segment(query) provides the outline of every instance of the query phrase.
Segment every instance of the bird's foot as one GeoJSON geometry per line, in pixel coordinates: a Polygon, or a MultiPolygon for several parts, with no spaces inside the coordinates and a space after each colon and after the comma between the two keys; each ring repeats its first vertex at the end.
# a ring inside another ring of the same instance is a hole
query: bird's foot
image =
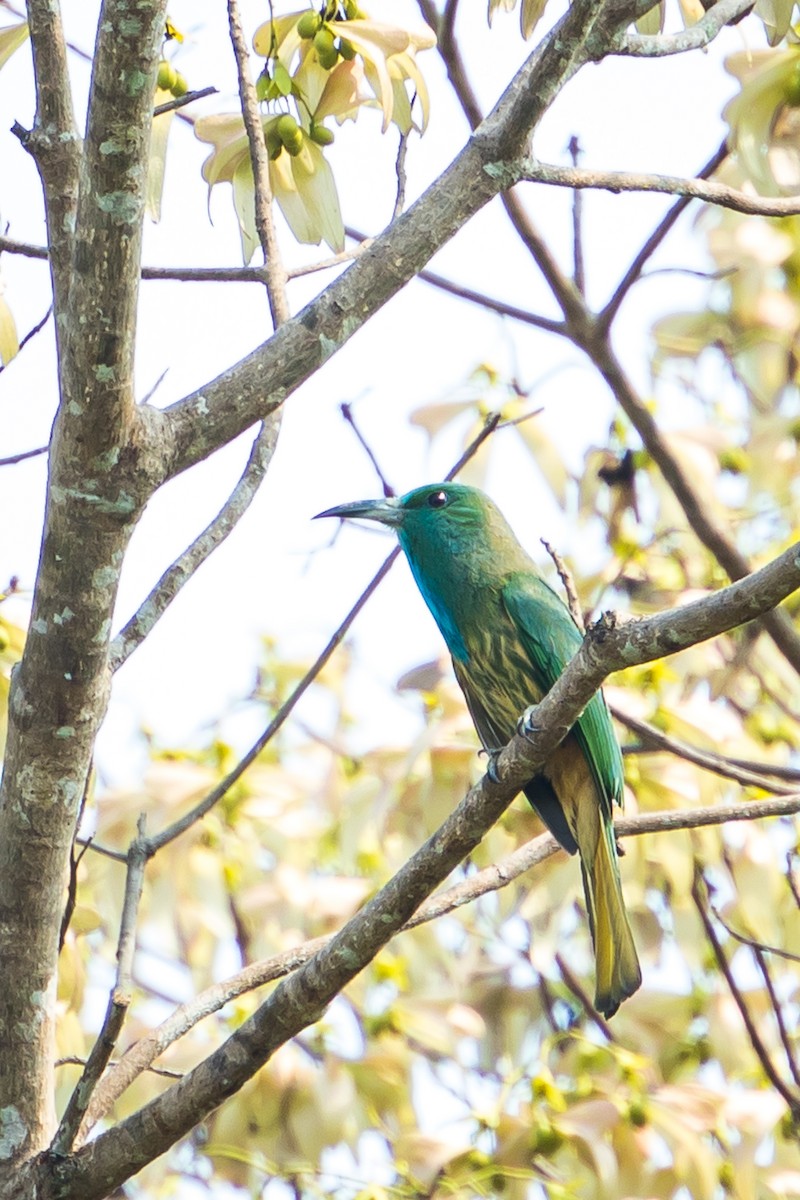
{"type": "Polygon", "coordinates": [[[538,710],[538,705],[532,705],[524,710],[517,723],[516,730],[517,734],[529,741],[533,740],[535,734],[539,732],[540,728],[535,722],[535,717],[538,710]]]}
{"type": "Polygon", "coordinates": [[[501,752],[501,748],[495,749],[488,749],[484,748],[478,753],[487,755],[487,763],[486,774],[492,783],[497,784],[501,782],[497,767],[497,763],[501,752]]]}

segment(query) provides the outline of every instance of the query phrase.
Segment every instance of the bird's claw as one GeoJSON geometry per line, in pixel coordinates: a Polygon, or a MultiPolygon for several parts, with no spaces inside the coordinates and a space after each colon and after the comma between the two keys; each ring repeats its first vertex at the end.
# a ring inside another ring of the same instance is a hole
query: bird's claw
{"type": "Polygon", "coordinates": [[[535,734],[539,731],[539,727],[535,724],[534,719],[538,706],[532,705],[524,710],[517,723],[516,730],[517,734],[529,741],[533,740],[535,734]]]}
{"type": "Polygon", "coordinates": [[[486,775],[493,784],[499,784],[501,781],[497,767],[498,760],[501,752],[500,750],[486,750],[487,762],[486,775]]]}

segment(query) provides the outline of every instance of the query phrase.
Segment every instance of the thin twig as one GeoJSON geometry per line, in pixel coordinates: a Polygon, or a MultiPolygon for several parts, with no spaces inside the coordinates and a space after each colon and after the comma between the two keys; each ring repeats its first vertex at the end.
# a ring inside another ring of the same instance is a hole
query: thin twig
{"type": "Polygon", "coordinates": [[[340,644],[356,617],[388,572],[401,552],[397,546],[387,558],[330,639],[309,670],[269,723],[261,735],[231,771],[192,809],[148,841],[149,856],[153,855],[170,842],[180,836],[215,806],[251,765],[285,722],[302,696],[315,679],[340,644]]]}
{"type": "Polygon", "coordinates": [[[726,981],[732,997],[740,1013],[754,1052],[771,1084],[788,1105],[794,1120],[800,1119],[800,1099],[785,1082],[777,1071],[773,1063],[734,976],[726,955],[720,942],[704,901],[701,888],[708,886],[700,866],[696,863],[692,891],[692,897],[719,967],[726,981]]]}
{"type": "MultiPolygon", "coordinates": [[[[20,341],[18,346],[16,358],[23,349],[44,327],[52,314],[52,303],[45,314],[23,337],[20,341]]],[[[0,374],[4,371],[9,364],[0,363],[0,374]]],[[[3,465],[1,461],[0,465],[3,465]]]]}
{"type": "Polygon", "coordinates": [[[208,86],[202,89],[187,92],[183,95],[172,99],[154,107],[153,116],[157,117],[166,113],[180,109],[196,101],[218,93],[218,89],[213,86],[208,86]]]}
{"type": "MultiPolygon", "coordinates": [[[[681,197],[668,211],[652,232],[637,254],[606,305],[597,317],[598,323],[603,330],[607,331],[631,288],[641,276],[645,265],[663,242],[682,214],[693,201],[688,197],[681,197]]],[[[727,142],[723,140],[721,144],[697,174],[697,178],[706,179],[719,168],[728,156],[727,142]]]]}
{"type": "Polygon", "coordinates": [[[41,447],[23,452],[0,459],[0,467],[15,465],[23,461],[48,453],[49,447],[46,445],[41,447]]]}
{"type": "Polygon", "coordinates": [[[787,853],[786,860],[787,868],[786,875],[787,883],[799,910],[800,908],[800,888],[795,877],[793,864],[795,857],[795,853],[791,851],[787,853]]]}
{"type": "Polygon", "coordinates": [[[558,166],[530,159],[522,163],[517,176],[518,180],[574,189],[597,189],[618,193],[629,192],[679,195],[750,215],[775,216],[787,216],[800,214],[800,196],[796,195],[777,198],[756,196],[716,181],[664,175],[618,171],[606,171],[558,166]]]}
{"type": "Polygon", "coordinates": [[[109,649],[109,662],[112,670],[116,671],[144,641],[183,587],[222,542],[229,536],[253,501],[269,467],[277,440],[280,413],[275,413],[263,423],[253,443],[245,469],[227,501],[214,519],[167,569],[133,616],[113,640],[109,649]]]}
{"type": "Polygon", "coordinates": [[[585,989],[575,974],[571,969],[561,954],[557,952],[554,960],[568,989],[577,999],[586,1013],[603,1034],[609,1043],[616,1043],[616,1038],[608,1022],[596,1008],[585,989]]]}
{"type": "MultiPolygon", "coordinates": [[[[146,1068],[147,1072],[158,1076],[175,1080],[181,1079],[185,1073],[181,1071],[160,1067],[151,1066],[146,1068]]],[[[79,1066],[84,1067],[87,1062],[86,1058],[75,1055],[68,1055],[56,1059],[53,1064],[55,1068],[67,1066],[79,1066]]],[[[116,1067],[122,1059],[110,1059],[108,1067],[116,1067]]]]}
{"type": "Polygon", "coordinates": [[[732,938],[741,944],[747,946],[755,952],[773,954],[787,960],[800,963],[800,955],[794,954],[779,947],[762,942],[738,931],[727,922],[713,903],[709,902],[709,907],[714,917],[732,938]]]}
{"type": "Polygon", "coordinates": [[[612,704],[610,708],[615,719],[638,736],[646,746],[656,750],[668,752],[722,777],[732,779],[744,786],[751,786],[781,794],[794,794],[797,785],[781,784],[771,777],[770,764],[759,764],[756,770],[747,768],[717,753],[691,745],[663,732],[651,724],[634,717],[612,704]]]}
{"type": "MultiPolygon", "coordinates": [[[[796,1060],[795,1049],[787,1029],[782,1006],[778,998],[769,970],[764,949],[756,944],[752,945],[754,957],[758,965],[771,1004],[780,1038],[791,1074],[796,1084],[800,1086],[800,1069],[796,1060]]],[[[767,952],[773,952],[772,948],[767,948],[767,952]]]]}
{"type": "Polygon", "coordinates": [[[287,270],[287,279],[292,280],[313,273],[333,268],[356,259],[372,244],[373,239],[367,237],[363,242],[352,248],[313,263],[298,266],[287,270]]]}
{"type": "Polygon", "coordinates": [[[227,0],[230,37],[236,60],[242,113],[247,134],[254,179],[256,226],[263,253],[266,276],[266,285],[273,322],[275,329],[289,319],[290,313],[286,292],[286,273],[282,262],[279,243],[273,217],[273,197],[269,174],[269,160],[259,106],[255,88],[250,77],[248,49],[239,11],[238,0],[227,0]]]}
{"type": "Polygon", "coordinates": [[[141,815],[137,824],[137,835],[129,846],[126,880],[117,951],[117,971],[115,985],[111,992],[103,1024],[91,1050],[80,1078],[71,1095],[51,1146],[51,1153],[64,1155],[70,1152],[85,1116],[95,1089],[111,1058],[131,1001],[131,982],[137,912],[142,893],[147,856],[147,844],[145,834],[145,816],[141,815]]]}
{"type": "Polygon", "coordinates": [[[396,195],[391,220],[395,220],[402,212],[405,206],[405,202],[407,179],[405,165],[409,141],[409,132],[401,133],[396,160],[395,168],[397,184],[396,195]]]}
{"type": "MultiPolygon", "coordinates": [[[[328,934],[308,941],[294,948],[248,966],[227,980],[214,984],[177,1009],[156,1028],[144,1036],[123,1055],[117,1068],[101,1082],[81,1133],[83,1138],[91,1126],[105,1115],[116,1100],[142,1071],[200,1021],[243,994],[283,977],[300,967],[335,936],[328,934]]],[[[544,832],[503,859],[477,872],[461,882],[428,898],[404,927],[404,931],[437,919],[508,885],[561,850],[551,834],[544,832]]],[[[615,834],[621,838],[725,824],[731,821],[760,819],[793,814],[800,811],[800,792],[793,797],[725,806],[711,806],[640,814],[615,821],[615,834]]]]}
{"type": "MultiPolygon", "coordinates": [[[[417,272],[417,279],[451,295],[501,315],[546,331],[568,337],[568,331],[563,322],[536,314],[529,311],[496,299],[472,288],[461,285],[427,269],[417,272]]],[[[349,225],[345,231],[347,236],[361,242],[367,242],[366,236],[349,225]]]]}
{"type": "MultiPolygon", "coordinates": [[[[582,193],[580,189],[574,189],[572,201],[573,263],[573,279],[576,287],[582,296],[586,294],[585,268],[583,249],[582,214],[582,193]]],[[[576,136],[572,136],[568,144],[568,150],[572,159],[573,166],[577,167],[580,156],[580,149],[578,140],[576,136]]]]}
{"type": "Polygon", "coordinates": [[[344,402],[340,404],[340,410],[345,421],[350,426],[358,441],[366,453],[382,487],[384,497],[391,497],[395,495],[395,491],[388,482],[379,465],[376,457],[357,424],[354,418],[351,404],[344,402]]]}
{"type": "Polygon", "coordinates": [[[569,610],[579,630],[583,633],[585,629],[584,618],[573,576],[560,554],[545,538],[541,538],[540,542],[552,559],[565,591],[569,610]]]}

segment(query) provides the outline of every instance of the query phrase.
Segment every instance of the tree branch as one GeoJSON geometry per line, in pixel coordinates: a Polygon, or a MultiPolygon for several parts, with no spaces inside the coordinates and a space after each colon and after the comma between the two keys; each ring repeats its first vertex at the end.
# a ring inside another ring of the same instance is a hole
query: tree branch
{"type": "Polygon", "coordinates": [[[704,769],[725,778],[733,779],[744,786],[751,786],[783,794],[793,794],[796,790],[796,779],[794,786],[779,783],[772,777],[770,763],[754,764],[748,767],[724,756],[686,743],[664,733],[652,725],[628,714],[611,704],[610,709],[615,719],[640,737],[646,747],[671,753],[704,769]]]}
{"type": "Polygon", "coordinates": [[[522,152],[528,136],[565,82],[627,21],[636,4],[577,0],[525,63],[494,110],[460,154],[416,204],[368,248],[353,265],[304,310],[280,328],[272,338],[223,375],[177,403],[157,418],[166,425],[169,451],[163,466],[164,479],[181,472],[276,408],[362,326],[363,322],[404,286],[465,222],[507,185],[506,163],[522,152]]]}
{"type": "Polygon", "coordinates": [[[752,0],[717,0],[696,23],[676,35],[640,35],[625,33],[619,34],[611,52],[618,55],[645,57],[662,57],[678,54],[705,47],[713,41],[725,26],[751,11],[754,5],[752,0]]]}
{"type": "Polygon", "coordinates": [[[753,1050],[768,1080],[788,1106],[794,1122],[800,1119],[800,1098],[782,1078],[773,1063],[768,1050],[752,1017],[715,930],[702,894],[701,884],[706,882],[700,867],[696,866],[692,892],[693,899],[716,960],[742,1018],[753,1050]]]}
{"type": "Polygon", "coordinates": [[[112,671],[116,671],[144,641],[184,586],[213,552],[231,533],[254,499],[269,467],[276,444],[279,426],[278,413],[264,421],[255,438],[247,464],[236,486],[218,515],[164,573],[150,593],[113,641],[109,649],[109,662],[112,671]]]}
{"type": "Polygon", "coordinates": [[[26,8],[33,58],[37,100],[35,125],[31,132],[22,136],[22,143],[35,159],[43,184],[55,312],[63,311],[69,287],[73,243],[69,232],[74,226],[77,203],[80,142],[74,115],[63,26],[59,4],[44,0],[28,0],[26,8]]]}
{"type": "Polygon", "coordinates": [[[50,1149],[54,1155],[65,1155],[71,1149],[88,1108],[94,1091],[110,1060],[120,1033],[131,1001],[133,956],[135,947],[135,931],[137,914],[143,887],[146,862],[145,816],[140,816],[138,824],[138,834],[130,846],[127,857],[128,865],[117,952],[117,972],[115,985],[111,992],[103,1024],[90,1053],[80,1078],[68,1102],[50,1149]]]}
{"type": "Polygon", "coordinates": [[[795,215],[800,212],[800,196],[769,198],[755,196],[716,181],[632,172],[604,171],[547,164],[532,159],[519,166],[519,179],[532,183],[539,183],[572,189],[599,189],[615,193],[640,192],[669,194],[695,199],[746,214],[776,217],[795,215]]]}
{"type": "Polygon", "coordinates": [[[222,1045],[177,1084],[117,1126],[86,1145],[60,1164],[61,1178],[88,1200],[99,1198],[188,1131],[207,1112],[238,1090],[277,1048],[320,1017],[329,1003],[407,921],[431,892],[477,844],[522,787],[543,766],[608,673],[681,650],[762,614],[800,585],[800,543],[751,576],[696,602],[640,621],[621,624],[608,617],[591,628],[581,648],[548,695],[538,705],[528,733],[516,736],[495,760],[498,783],[484,776],[431,838],[334,938],[290,977],[282,981],[258,1009],[222,1045]]]}
{"type": "MultiPolygon", "coordinates": [[[[656,227],[634,258],[630,266],[597,319],[602,331],[608,331],[626,296],[633,285],[639,279],[646,264],[656,250],[660,246],[684,211],[688,208],[691,202],[691,197],[683,197],[671,207],[656,227]]],[[[723,140],[719,147],[698,173],[697,179],[706,179],[719,168],[728,156],[727,140],[723,140]]]]}

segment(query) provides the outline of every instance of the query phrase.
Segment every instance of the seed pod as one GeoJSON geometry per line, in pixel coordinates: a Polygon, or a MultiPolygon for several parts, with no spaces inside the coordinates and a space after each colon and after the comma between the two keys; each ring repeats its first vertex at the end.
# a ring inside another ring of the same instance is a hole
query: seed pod
{"type": "Polygon", "coordinates": [[[356,52],[351,42],[344,38],[340,38],[338,44],[339,52],[342,58],[347,61],[351,61],[355,56],[356,52]]]}
{"type": "Polygon", "coordinates": [[[187,94],[188,90],[188,83],[184,76],[179,72],[175,72],[175,80],[170,90],[175,99],[181,97],[187,94]]]}
{"type": "Polygon", "coordinates": [[[326,146],[332,144],[334,140],[334,133],[323,125],[318,125],[312,124],[309,131],[309,135],[314,142],[321,146],[326,146]]]}
{"type": "Polygon", "coordinates": [[[159,63],[157,75],[157,85],[160,90],[171,91],[177,78],[177,74],[173,66],[166,60],[162,59],[159,63]]]}
{"type": "Polygon", "coordinates": [[[276,128],[276,123],[274,122],[265,128],[265,139],[268,155],[271,161],[275,160],[279,157],[283,150],[283,144],[276,128]]]}
{"type": "Polygon", "coordinates": [[[303,133],[294,117],[287,113],[278,118],[275,126],[279,139],[290,155],[294,157],[300,154],[303,146],[303,133]]]}
{"type": "Polygon", "coordinates": [[[321,24],[321,19],[320,14],[315,10],[311,9],[302,13],[296,25],[298,35],[304,39],[309,39],[313,38],[319,29],[321,24]]]}
{"type": "Polygon", "coordinates": [[[322,26],[314,36],[314,47],[321,67],[326,70],[332,69],[338,60],[339,53],[336,47],[334,35],[327,26],[322,26]]]}

